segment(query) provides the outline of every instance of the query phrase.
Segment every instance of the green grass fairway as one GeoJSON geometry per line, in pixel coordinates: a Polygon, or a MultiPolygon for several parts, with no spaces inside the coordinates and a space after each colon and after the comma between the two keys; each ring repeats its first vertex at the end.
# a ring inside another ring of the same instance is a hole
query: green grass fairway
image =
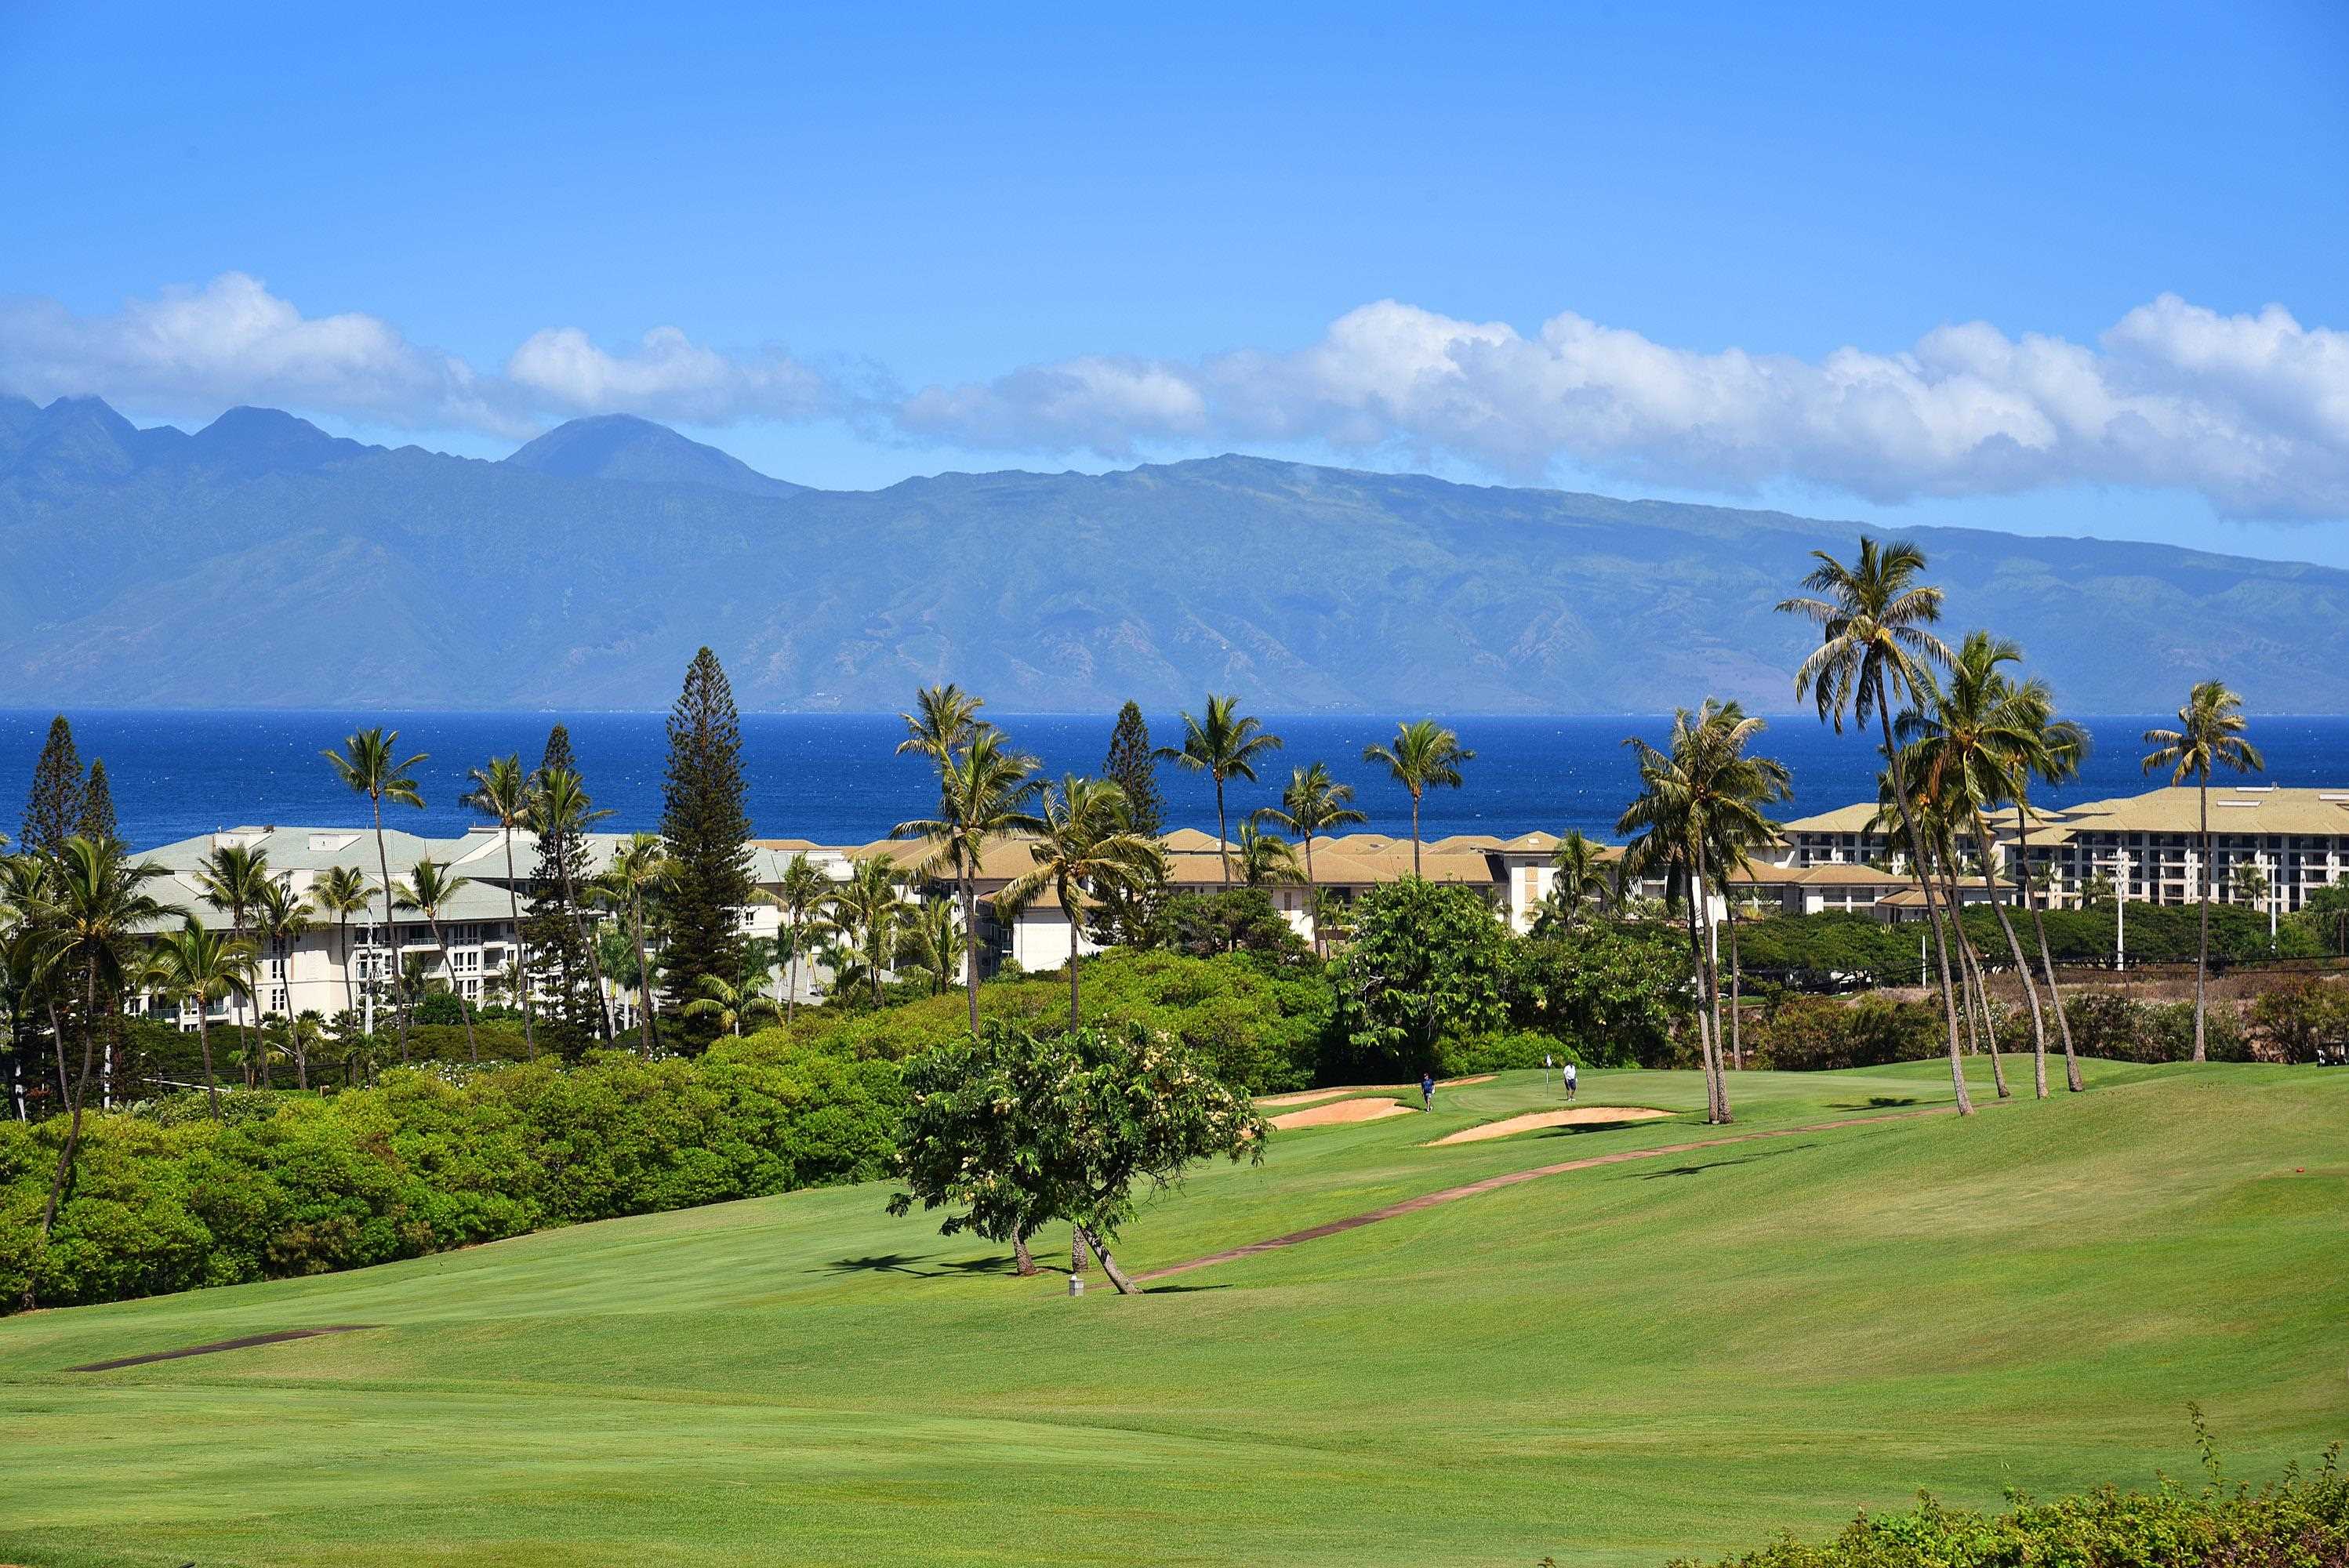
{"type": "MultiPolygon", "coordinates": [[[[2349,1434],[2349,1072],[2254,1067],[2090,1067],[2091,1095],[1992,1105],[1978,1118],[1888,1121],[1575,1171],[1174,1279],[1133,1300],[1009,1275],[1005,1251],[883,1215],[886,1187],[826,1191],[586,1226],[366,1272],[0,1320],[0,1563],[39,1564],[592,1564],[1049,1563],[1634,1564],[1832,1528],[1857,1509],[1903,1506],[1920,1487],[1966,1503],[2195,1470],[2187,1404],[2202,1404],[2236,1472],[2257,1474],[2349,1434]],[[67,1366],[284,1328],[353,1322],[380,1328],[91,1375],[67,1366]]],[[[1694,1117],[1427,1149],[1437,1134],[1556,1103],[1547,1076],[1522,1073],[1443,1093],[1437,1113],[1278,1135],[1264,1167],[1207,1170],[1131,1227],[1121,1261],[1144,1270],[1513,1170],[1707,1136],[1694,1117]]],[[[1847,1074],[1737,1076],[1738,1131],[1947,1102],[1946,1068],[1921,1064],[1847,1074]]],[[[1583,1104],[1699,1107],[1692,1075],[1589,1072],[1583,1104]]]]}

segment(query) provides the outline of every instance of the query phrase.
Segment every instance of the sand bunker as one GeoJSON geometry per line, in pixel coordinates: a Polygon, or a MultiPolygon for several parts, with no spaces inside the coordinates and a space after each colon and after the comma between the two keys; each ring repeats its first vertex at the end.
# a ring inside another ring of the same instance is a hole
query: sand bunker
{"type": "Polygon", "coordinates": [[[1565,1126],[1625,1123],[1667,1118],[1673,1113],[1649,1108],[1618,1108],[1591,1106],[1526,1114],[1467,1129],[1432,1141],[1427,1147],[1488,1140],[1525,1131],[1565,1126]]]}
{"type": "Polygon", "coordinates": [[[1294,1111],[1271,1119],[1269,1126],[1280,1130],[1366,1121],[1402,1114],[1414,1114],[1413,1109],[1391,1099],[1365,1098],[1342,1100],[1294,1111]]]}
{"type": "Polygon", "coordinates": [[[1259,1106],[1298,1106],[1312,1104],[1356,1092],[1346,1087],[1256,1097],[1255,1103],[1259,1106]]]}

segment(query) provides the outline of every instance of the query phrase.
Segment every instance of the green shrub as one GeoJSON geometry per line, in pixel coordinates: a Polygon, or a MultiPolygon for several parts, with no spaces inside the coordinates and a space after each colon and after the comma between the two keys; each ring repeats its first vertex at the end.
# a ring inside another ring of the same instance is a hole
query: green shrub
{"type": "MultiPolygon", "coordinates": [[[[1112,1026],[1140,1025],[1173,1036],[1201,1056],[1222,1080],[1261,1093],[1309,1085],[1331,1007],[1331,994],[1318,965],[1266,963],[1240,954],[1203,959],[1168,951],[1115,950],[1083,961],[1081,988],[1086,1023],[1112,1026]]],[[[960,991],[854,1015],[804,1014],[790,1027],[761,1031],[759,1040],[801,1039],[837,1056],[898,1062],[968,1037],[968,1001],[960,991]]],[[[980,988],[981,1016],[1031,1029],[1058,1027],[1066,1023],[1069,996],[1064,977],[1047,975],[993,982],[980,988]]]]}
{"type": "Polygon", "coordinates": [[[1509,1020],[1516,1028],[1548,1037],[1551,1050],[1592,1066],[1665,1065],[1674,1054],[1674,1023],[1689,1010],[1689,964],[1677,934],[1663,926],[1616,926],[1596,923],[1578,926],[1552,925],[1538,935],[1510,943],[1505,991],[1509,1020]]]}
{"type": "Polygon", "coordinates": [[[1848,1002],[1825,997],[1789,997],[1770,1012],[1758,1025],[1744,1030],[1751,1064],[1758,1068],[1788,1070],[1837,1070],[1932,1057],[1946,1051],[1946,1021],[1938,1006],[1910,1001],[1895,1001],[1871,995],[1848,1002]]]}
{"type": "Polygon", "coordinates": [[[1447,1041],[1439,1046],[1434,1071],[1444,1078],[1526,1068],[1538,1068],[1570,1059],[1589,1066],[1568,1044],[1548,1035],[1521,1030],[1492,1033],[1465,1039],[1447,1041]]]}
{"type": "MultiPolygon", "coordinates": [[[[2194,1009],[2190,1002],[2144,1004],[2115,992],[2085,991],[2067,995],[2064,1009],[2076,1053],[2139,1063],[2164,1063],[2191,1059],[2194,1009]]],[[[2240,1006],[2230,1002],[2210,1003],[2206,1011],[2206,1048],[2210,1059],[2227,1061],[2251,1060],[2251,1043],[2240,1006]]]]}
{"type": "Polygon", "coordinates": [[[2262,1055],[2271,1059],[2288,1062],[2313,1062],[2318,1047],[2349,1040],[2349,986],[2308,977],[2288,977],[2269,985],[2251,1003],[2251,1022],[2262,1055]]]}
{"type": "Polygon", "coordinates": [[[1371,890],[1356,903],[1354,941],[1331,966],[1338,1010],[1325,1069],[1335,1081],[1360,1074],[1358,1082],[1413,1074],[1434,1065],[1444,1044],[1491,1033],[1506,1025],[1502,985],[1513,941],[1482,894],[1466,886],[1436,884],[1412,876],[1371,890]]]}
{"type": "MultiPolygon", "coordinates": [[[[1723,1558],[1716,1568],[2336,1568],[2349,1561],[2349,1485],[2337,1466],[2337,1443],[2312,1475],[2293,1470],[2258,1491],[2227,1486],[2213,1461],[2210,1484],[2192,1491],[2165,1479],[2150,1492],[2106,1486],[2087,1494],[2040,1502],[2016,1492],[1999,1514],[1944,1508],[1927,1496],[1912,1510],[1877,1515],[1862,1513],[1830,1542],[1809,1543],[1785,1538],[1759,1549],[1723,1558]]],[[[1671,1568],[1697,1568],[1683,1559],[1671,1568]]]]}
{"type": "Polygon", "coordinates": [[[88,1118],[75,1179],[46,1246],[33,1238],[65,1123],[0,1124],[0,1303],[15,1306],[30,1281],[42,1303],[61,1305],[357,1266],[574,1222],[881,1176],[893,1158],[904,1096],[894,1064],[846,1059],[782,1040],[725,1040],[694,1061],[604,1052],[572,1068],[551,1060],[472,1071],[388,1070],[378,1087],[331,1097],[230,1093],[217,1124],[176,1100],[170,1117],[105,1114],[88,1118]]]}

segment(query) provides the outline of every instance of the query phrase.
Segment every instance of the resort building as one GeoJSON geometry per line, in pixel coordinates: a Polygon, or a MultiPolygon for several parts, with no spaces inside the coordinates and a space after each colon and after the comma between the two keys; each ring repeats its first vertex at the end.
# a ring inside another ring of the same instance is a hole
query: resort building
{"type": "MultiPolygon", "coordinates": [[[[253,1004],[215,1005],[215,1018],[371,1008],[378,984],[405,971],[473,1002],[509,996],[519,944],[514,909],[527,913],[538,849],[533,835],[485,827],[445,840],[387,830],[382,852],[396,884],[429,858],[462,881],[438,913],[439,934],[419,911],[398,909],[384,923],[376,833],[366,828],[244,826],[167,844],[142,856],[168,872],[156,894],[211,927],[231,929],[234,915],[205,901],[198,870],[216,850],[238,846],[261,854],[297,897],[310,893],[334,867],[357,869],[374,896],[343,919],[312,909],[302,929],[276,935],[244,923],[262,957],[253,1004]]],[[[2193,902],[2199,874],[2198,791],[2167,787],[2135,796],[2036,810],[2027,841],[2017,843],[2010,812],[1993,848],[2002,896],[2013,897],[2012,870],[2023,869],[2053,908],[2077,906],[2095,885],[2110,884],[2133,900],[2175,904],[2193,902]]],[[[2236,786],[2210,791],[2214,897],[2282,915],[2301,909],[2313,891],[2349,879],[2349,790],[2236,786]]],[[[1849,913],[1893,923],[1922,919],[1924,901],[1912,878],[1886,865],[1875,805],[1854,805],[1786,822],[1772,858],[1738,872],[1730,882],[1741,914],[1849,913]]],[[[1030,841],[1014,837],[989,845],[975,877],[981,973],[1051,970],[1097,945],[1047,894],[1013,912],[1001,906],[1004,889],[1033,866],[1030,841]]],[[[1538,830],[1512,837],[1464,833],[1422,842],[1416,866],[1429,882],[1475,888],[1514,931],[1528,931],[1556,888],[1558,836],[1538,830]]],[[[1413,873],[1410,841],[1366,831],[1314,840],[1309,889],[1301,873],[1261,890],[1302,939],[1314,939],[1317,906],[1344,908],[1372,889],[1413,873]]],[[[753,886],[772,893],[797,856],[841,883],[862,863],[885,856],[903,871],[905,899],[958,898],[950,868],[932,866],[926,844],[895,840],[829,846],[801,839],[758,839],[748,843],[753,886]]],[[[1182,828],[1160,840],[1171,892],[1210,893],[1238,879],[1214,835],[1182,828]]],[[[746,936],[779,936],[783,915],[773,903],[757,899],[738,914],[746,936]]],[[[832,978],[818,963],[802,963],[788,973],[800,1000],[820,1000],[832,978]]],[[[606,868],[626,835],[584,834],[590,877],[606,868]]],[[[1961,881],[1960,900],[1969,905],[1995,896],[1976,873],[1961,881]]],[[[1623,892],[1633,900],[1661,900],[1666,887],[1652,877],[1623,892]]],[[[633,1023],[636,998],[612,987],[611,1005],[623,1025],[633,1023]]],[[[1598,846],[1602,872],[1620,866],[1620,846],[1598,846]]],[[[192,1028],[195,1014],[182,1006],[176,1021],[192,1028]]]]}
{"type": "MultiPolygon", "coordinates": [[[[2102,880],[2135,902],[2185,904],[2198,898],[2201,872],[2201,809],[2198,789],[2181,785],[2047,811],[2044,826],[2034,824],[2023,849],[2023,862],[2054,907],[2076,906],[2092,882],[2102,880]]],[[[2209,795],[2212,898],[2283,914],[2301,909],[2314,890],[2341,882],[2349,872],[2349,789],[2214,785],[2209,795]]]]}

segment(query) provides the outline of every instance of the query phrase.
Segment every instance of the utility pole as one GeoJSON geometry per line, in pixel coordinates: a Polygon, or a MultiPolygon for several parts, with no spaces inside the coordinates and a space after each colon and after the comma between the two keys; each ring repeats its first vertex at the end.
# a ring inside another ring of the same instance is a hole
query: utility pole
{"type": "Polygon", "coordinates": [[[2116,973],[2126,972],[2126,910],[2129,859],[2125,850],[2116,850],[2115,857],[2116,934],[2116,973]]]}

